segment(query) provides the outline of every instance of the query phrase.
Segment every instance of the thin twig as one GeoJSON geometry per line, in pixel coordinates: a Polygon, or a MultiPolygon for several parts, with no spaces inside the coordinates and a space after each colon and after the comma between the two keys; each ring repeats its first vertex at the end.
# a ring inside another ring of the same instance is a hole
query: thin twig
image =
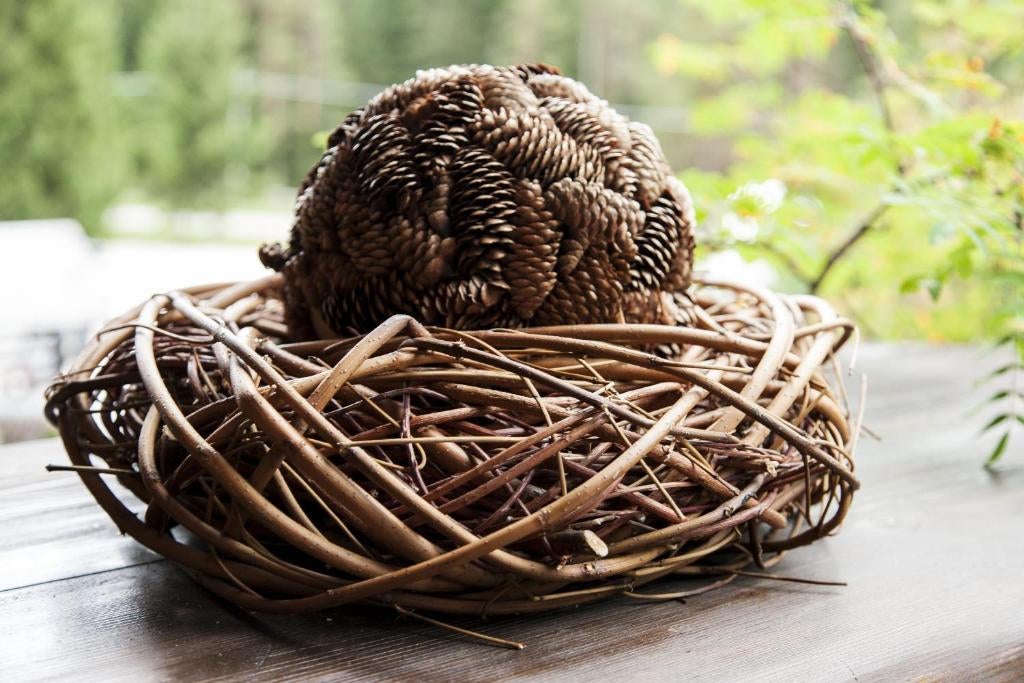
{"type": "Polygon", "coordinates": [[[877,205],[863,217],[854,230],[835,248],[831,251],[821,269],[810,283],[809,288],[810,293],[815,294],[819,291],[825,279],[830,273],[839,260],[854,246],[863,239],[889,209],[890,205],[883,201],[877,205]]]}
{"type": "Polygon", "coordinates": [[[518,650],[523,650],[526,646],[524,643],[505,639],[498,637],[492,636],[446,623],[442,621],[425,616],[404,608],[397,604],[393,604],[393,608],[401,615],[410,617],[455,633],[479,640],[487,644],[509,649],[518,650]]]}
{"type": "Polygon", "coordinates": [[[46,472],[71,472],[101,474],[106,474],[120,476],[130,475],[135,477],[139,474],[135,471],[130,469],[101,467],[81,465],[63,465],[49,464],[45,466],[46,472]]]}

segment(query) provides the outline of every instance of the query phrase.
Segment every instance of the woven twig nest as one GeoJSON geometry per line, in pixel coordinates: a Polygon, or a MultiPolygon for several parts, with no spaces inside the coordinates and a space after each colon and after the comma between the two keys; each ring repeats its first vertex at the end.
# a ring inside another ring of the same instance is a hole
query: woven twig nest
{"type": "Polygon", "coordinates": [[[159,295],[115,322],[88,347],[49,393],[48,412],[85,484],[123,532],[192,572],[205,587],[244,607],[272,611],[306,611],[365,601],[454,613],[492,614],[549,610],[620,594],[646,598],[678,597],[646,591],[642,586],[665,575],[714,573],[725,579],[748,564],[766,566],[788,549],[825,537],[841,523],[857,485],[853,472],[853,434],[839,385],[828,370],[852,328],[819,298],[782,296],[726,283],[703,283],[691,297],[676,297],[688,326],[610,324],[467,332],[429,328],[406,316],[392,317],[364,337],[292,342],[285,333],[281,275],[254,282],[159,295]],[[111,475],[140,500],[144,510],[135,515],[109,485],[111,475]],[[671,358],[646,352],[652,348],[673,349],[671,358]]]}
{"type": "Polygon", "coordinates": [[[301,186],[289,245],[263,247],[262,261],[284,274],[288,324],[295,334],[310,337],[367,332],[391,314],[410,314],[424,323],[464,329],[611,322],[673,322],[673,309],[658,292],[675,293],[689,284],[693,246],[694,209],[686,188],[671,173],[656,139],[648,126],[628,120],[581,84],[548,67],[470,65],[424,70],[408,81],[387,88],[351,115],[330,135],[326,152],[301,186]]]}

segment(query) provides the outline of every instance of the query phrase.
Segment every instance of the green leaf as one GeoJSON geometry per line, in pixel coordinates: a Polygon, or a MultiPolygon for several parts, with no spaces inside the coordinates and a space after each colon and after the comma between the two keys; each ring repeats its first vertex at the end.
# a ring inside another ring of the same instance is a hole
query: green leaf
{"type": "Polygon", "coordinates": [[[977,382],[975,386],[980,386],[1011,371],[1024,371],[1024,367],[1016,363],[1008,363],[1008,364],[1001,366],[989,373],[977,382]]]}
{"type": "Polygon", "coordinates": [[[905,279],[900,283],[899,290],[901,294],[913,294],[920,290],[922,286],[922,282],[925,278],[925,276],[919,275],[914,275],[905,279]]]}
{"type": "Polygon", "coordinates": [[[1003,455],[1007,447],[1010,434],[1008,430],[1001,437],[989,455],[985,463],[985,467],[989,467],[997,462],[1003,455]]]}
{"type": "Polygon", "coordinates": [[[972,251],[968,243],[954,250],[950,254],[951,265],[959,278],[964,279],[970,278],[974,271],[974,265],[972,257],[972,251]]]}
{"type": "Polygon", "coordinates": [[[899,286],[899,290],[901,294],[912,294],[922,289],[926,290],[933,302],[937,301],[940,297],[943,290],[945,275],[940,273],[936,277],[917,275],[904,279],[899,286]]]}
{"type": "Polygon", "coordinates": [[[1012,397],[1017,397],[1024,398],[1024,394],[1021,391],[1005,389],[993,393],[986,401],[990,403],[1000,401],[1012,397]]]}
{"type": "Polygon", "coordinates": [[[993,343],[994,348],[1015,344],[1019,338],[1019,334],[1016,332],[1012,332],[999,336],[993,343]]]}
{"type": "Polygon", "coordinates": [[[988,431],[1009,419],[1011,415],[1007,413],[1003,413],[996,416],[989,421],[981,430],[982,433],[988,431]]]}

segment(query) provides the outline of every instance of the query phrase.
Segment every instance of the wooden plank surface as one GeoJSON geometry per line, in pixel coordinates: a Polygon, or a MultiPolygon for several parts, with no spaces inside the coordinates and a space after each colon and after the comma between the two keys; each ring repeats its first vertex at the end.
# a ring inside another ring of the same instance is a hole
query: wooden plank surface
{"type": "Polygon", "coordinates": [[[1024,451],[1007,453],[1007,470],[996,476],[980,469],[986,444],[977,439],[978,420],[965,417],[978,396],[973,386],[980,365],[995,362],[971,349],[866,345],[858,362],[871,381],[866,422],[883,440],[863,439],[857,461],[863,488],[840,535],[791,553],[772,571],[801,577],[848,581],[845,589],[740,578],[725,589],[680,603],[640,604],[624,598],[563,613],[456,623],[528,643],[523,652],[492,649],[384,611],[360,608],[305,616],[273,616],[245,613],[207,594],[180,571],[116,532],[73,475],[45,474],[43,464],[65,460],[58,442],[51,440],[0,448],[0,680],[297,680],[324,679],[403,680],[615,679],[630,676],[654,680],[764,680],[1021,679],[1024,669],[1024,451]]]}

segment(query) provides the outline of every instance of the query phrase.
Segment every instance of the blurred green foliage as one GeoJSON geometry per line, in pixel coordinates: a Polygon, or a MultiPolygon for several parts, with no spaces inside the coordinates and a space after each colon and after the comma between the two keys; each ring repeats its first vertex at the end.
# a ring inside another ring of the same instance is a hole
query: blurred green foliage
{"type": "Polygon", "coordinates": [[[91,233],[102,232],[101,212],[114,200],[129,198],[161,203],[173,208],[224,207],[259,200],[271,186],[295,187],[320,153],[310,142],[316,133],[329,130],[380,88],[409,77],[419,68],[467,62],[510,63],[536,61],[555,64],[614,102],[642,107],[628,112],[653,124],[676,166],[688,166],[701,154],[689,147],[682,110],[693,100],[687,84],[665,89],[665,78],[650,66],[647,48],[667,26],[685,25],[692,12],[676,0],[436,0],[310,0],[301,4],[264,0],[3,0],[0,4],[0,110],[3,114],[0,151],[8,162],[5,201],[0,204],[0,219],[64,215],[78,218],[91,233]]]}
{"type": "MultiPolygon", "coordinates": [[[[656,131],[671,163],[691,188],[699,210],[701,253],[733,248],[749,259],[764,259],[777,267],[783,289],[821,292],[839,304],[870,336],[948,340],[997,340],[1024,355],[1024,267],[1022,218],[1024,201],[1024,3],[1001,0],[644,0],[310,0],[300,4],[261,0],[1,0],[0,5],[0,150],[5,166],[0,189],[0,219],[72,215],[94,233],[102,230],[101,212],[117,200],[140,199],[173,207],[229,207],[259,200],[275,187],[294,187],[319,155],[318,140],[382,85],[409,77],[417,68],[461,62],[551,62],[656,131]]],[[[1024,422],[1024,381],[1017,363],[993,377],[997,430],[1024,422]]]]}
{"type": "Polygon", "coordinates": [[[104,207],[117,195],[126,170],[126,147],[116,133],[118,103],[112,92],[112,81],[117,65],[117,42],[96,40],[96,36],[111,36],[116,29],[111,4],[105,0],[87,3],[71,0],[0,1],[0,155],[4,168],[0,176],[0,219],[71,216],[80,218],[87,225],[97,225],[104,207]]]}
{"type": "Polygon", "coordinates": [[[999,410],[986,429],[1005,429],[991,460],[1000,458],[1014,424],[1024,424],[1024,230],[1024,112],[1020,85],[1024,76],[1024,4],[972,0],[877,3],[818,0],[778,3],[755,0],[728,0],[711,3],[690,2],[707,28],[705,40],[683,40],[667,32],[651,47],[652,60],[660,71],[704,83],[708,93],[692,110],[698,134],[726,137],[733,157],[723,170],[683,170],[701,216],[703,249],[737,248],[750,258],[766,258],[786,274],[790,287],[822,293],[841,302],[867,331],[886,336],[963,340],[992,339],[1015,349],[1018,362],[1007,365],[989,399],[999,410]]]}
{"type": "Polygon", "coordinates": [[[1024,5],[962,1],[957,8],[924,1],[910,4],[911,41],[898,38],[889,15],[863,3],[856,6],[824,0],[795,3],[723,2],[704,14],[716,39],[680,48],[680,40],[666,33],[652,48],[654,63],[664,72],[704,80],[713,93],[694,106],[694,123],[704,135],[728,136],[733,158],[722,171],[686,170],[681,173],[697,196],[708,247],[739,246],[746,254],[774,259],[795,285],[841,297],[852,310],[879,313],[863,316],[865,327],[885,334],[969,340],[1002,329],[1004,316],[992,307],[971,306],[973,298],[989,296],[991,283],[973,277],[980,260],[992,266],[1019,247],[1017,214],[1021,205],[1022,135],[1019,92],[1003,85],[1023,76],[1021,44],[1005,26],[1024,20],[1024,5]],[[766,212],[756,197],[736,189],[771,178],[785,186],[786,199],[766,212]],[[918,292],[939,300],[937,306],[916,306],[918,292]],[[961,279],[957,289],[942,293],[950,279],[961,279]],[[749,227],[737,237],[733,229],[738,219],[749,227]],[[906,306],[886,305],[900,293],[906,306]],[[843,68],[855,59],[860,73],[843,68]]]}
{"type": "Polygon", "coordinates": [[[138,70],[147,76],[145,96],[130,99],[130,119],[138,136],[136,146],[138,176],[141,188],[176,205],[204,204],[223,207],[228,205],[238,189],[232,187],[232,170],[246,164],[252,153],[242,122],[234,120],[232,80],[241,65],[242,14],[234,3],[200,0],[175,0],[175,2],[150,5],[147,20],[161,29],[142,32],[137,45],[138,70]]]}

